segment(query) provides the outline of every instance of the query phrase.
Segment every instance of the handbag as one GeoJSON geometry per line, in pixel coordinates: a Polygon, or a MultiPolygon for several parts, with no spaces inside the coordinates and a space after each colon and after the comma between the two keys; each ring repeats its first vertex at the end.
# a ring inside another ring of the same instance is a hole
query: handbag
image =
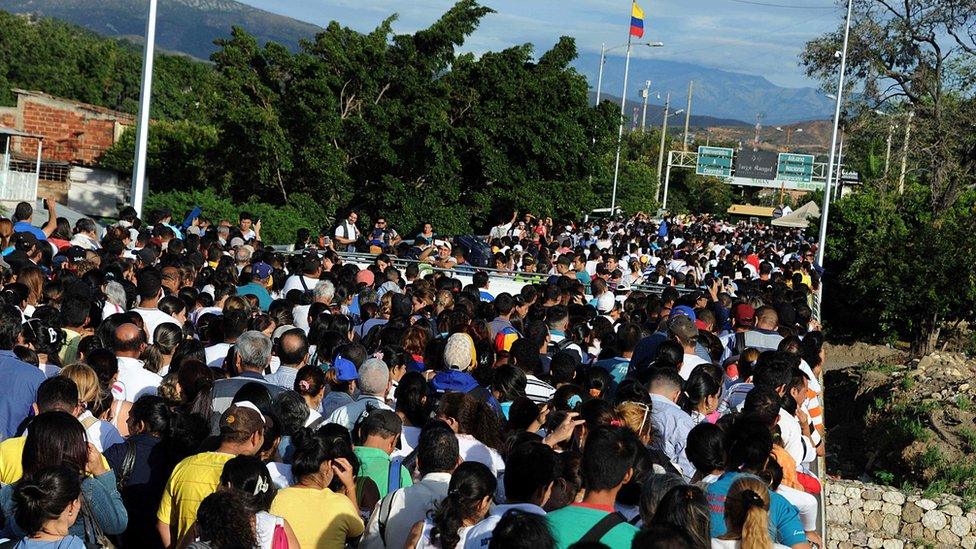
{"type": "Polygon", "coordinates": [[[81,512],[84,529],[84,542],[87,549],[115,549],[115,545],[111,541],[106,535],[92,514],[87,501],[87,498],[83,496],[81,500],[81,512]]]}

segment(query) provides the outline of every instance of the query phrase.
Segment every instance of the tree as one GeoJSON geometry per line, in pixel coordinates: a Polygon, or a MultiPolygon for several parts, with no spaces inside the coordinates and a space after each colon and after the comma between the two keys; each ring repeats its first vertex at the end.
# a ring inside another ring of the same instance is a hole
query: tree
{"type": "MultiPolygon", "coordinates": [[[[861,113],[884,107],[914,112],[916,125],[912,159],[918,166],[915,176],[931,187],[931,210],[936,213],[950,207],[962,189],[973,184],[976,165],[976,140],[972,135],[973,103],[970,98],[972,58],[976,51],[976,3],[953,0],[854,0],[848,59],[849,89],[860,91],[855,100],[864,104],[861,113]]],[[[835,56],[844,35],[842,29],[809,42],[802,58],[808,74],[823,80],[826,89],[832,91],[839,63],[835,56]]]]}

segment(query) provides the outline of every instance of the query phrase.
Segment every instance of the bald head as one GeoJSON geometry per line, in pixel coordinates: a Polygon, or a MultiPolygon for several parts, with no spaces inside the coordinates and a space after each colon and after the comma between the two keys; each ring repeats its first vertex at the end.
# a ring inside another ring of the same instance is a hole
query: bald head
{"type": "Polygon", "coordinates": [[[757,328],[765,330],[776,330],[778,327],[778,314],[774,308],[767,306],[763,306],[756,310],[757,328]]]}
{"type": "Polygon", "coordinates": [[[130,323],[120,325],[116,330],[113,345],[113,349],[118,357],[123,357],[138,358],[144,349],[146,340],[144,332],[137,325],[130,323]]]}

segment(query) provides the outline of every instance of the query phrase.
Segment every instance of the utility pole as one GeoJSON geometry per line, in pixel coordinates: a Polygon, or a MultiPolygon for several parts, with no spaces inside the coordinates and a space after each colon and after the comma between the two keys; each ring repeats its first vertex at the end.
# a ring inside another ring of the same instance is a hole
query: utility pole
{"type": "Polygon", "coordinates": [[[886,151],[884,169],[884,175],[886,178],[889,172],[889,167],[892,145],[893,134],[896,127],[896,124],[892,121],[889,126],[889,131],[887,136],[886,147],[886,151]]]}
{"type": "Polygon", "coordinates": [[[689,126],[691,113],[692,103],[693,81],[689,81],[687,103],[685,114],[685,119],[683,139],[683,146],[682,150],[687,153],[688,149],[689,126]]]}
{"type": "Polygon", "coordinates": [[[762,120],[765,114],[761,112],[756,114],[756,119],[755,132],[754,147],[757,149],[760,143],[762,124],[762,120]]]}
{"type": "Polygon", "coordinates": [[[138,117],[135,155],[131,186],[131,202],[138,216],[141,217],[145,188],[145,171],[151,99],[157,6],[157,0],[149,0],[149,7],[145,39],[140,98],[138,117]]]}
{"type": "Polygon", "coordinates": [[[842,169],[844,158],[844,144],[845,132],[844,128],[841,128],[838,152],[838,156],[836,172],[833,187],[833,195],[832,200],[836,200],[839,198],[836,193],[839,193],[842,180],[842,169]]]}
{"type": "Polygon", "coordinates": [[[606,47],[606,43],[604,42],[601,47],[601,51],[599,72],[595,103],[598,107],[600,101],[602,88],[602,84],[605,61],[606,47]]]}
{"type": "Polygon", "coordinates": [[[611,217],[615,215],[617,185],[618,187],[620,161],[622,140],[626,110],[627,87],[629,75],[629,67],[632,48],[631,39],[629,35],[628,39],[626,59],[623,86],[623,92],[621,98],[621,102],[620,119],[618,131],[618,135],[612,192],[611,205],[611,217]]]}
{"type": "MultiPolygon", "coordinates": [[[[830,188],[834,165],[838,137],[844,85],[850,29],[853,7],[853,0],[848,0],[844,34],[838,78],[832,136],[826,177],[817,251],[817,264],[823,268],[830,201],[830,188]]],[[[818,321],[822,318],[823,288],[822,280],[819,289],[815,297],[815,317],[818,321]]],[[[825,528],[825,522],[822,518],[821,526],[825,528]]]]}
{"type": "Polygon", "coordinates": [[[659,150],[659,157],[657,165],[657,174],[658,188],[660,188],[662,174],[661,173],[663,165],[664,155],[665,141],[667,130],[667,124],[669,116],[670,96],[670,92],[668,92],[666,96],[666,101],[663,116],[661,136],[659,150]]]}
{"type": "Polygon", "coordinates": [[[647,108],[649,96],[649,89],[651,84],[651,80],[646,80],[644,89],[641,92],[643,103],[643,110],[641,118],[641,124],[640,126],[642,135],[644,133],[646,124],[646,120],[647,108]]]}
{"type": "Polygon", "coordinates": [[[903,194],[907,165],[908,150],[910,138],[910,133],[914,112],[910,110],[906,124],[902,155],[901,168],[900,172],[898,190],[899,194],[903,194]]]}

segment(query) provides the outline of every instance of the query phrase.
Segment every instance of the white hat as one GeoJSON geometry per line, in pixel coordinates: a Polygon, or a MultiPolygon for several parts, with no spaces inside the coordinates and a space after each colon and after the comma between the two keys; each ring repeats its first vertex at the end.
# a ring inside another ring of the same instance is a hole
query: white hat
{"type": "Polygon", "coordinates": [[[615,297],[613,293],[609,291],[606,291],[597,298],[597,311],[600,313],[610,313],[614,309],[615,301],[615,297]]]}

